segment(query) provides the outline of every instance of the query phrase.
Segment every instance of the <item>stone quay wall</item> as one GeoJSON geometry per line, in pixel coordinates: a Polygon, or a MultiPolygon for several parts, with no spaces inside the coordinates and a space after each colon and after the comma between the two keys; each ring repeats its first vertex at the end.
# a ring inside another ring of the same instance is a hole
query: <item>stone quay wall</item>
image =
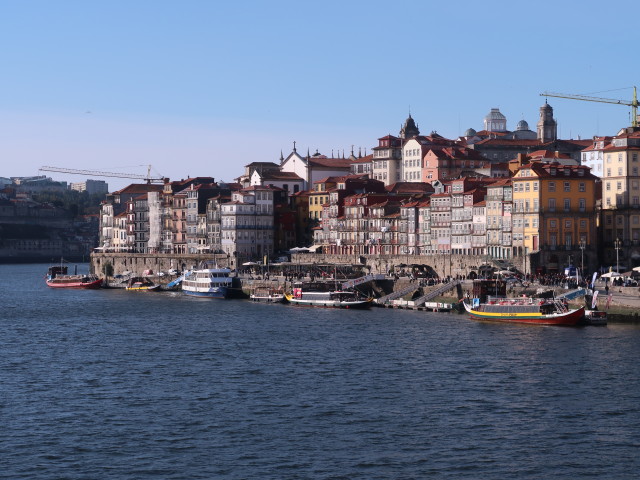
{"type": "Polygon", "coordinates": [[[123,274],[125,272],[130,272],[138,275],[142,275],[144,271],[150,270],[154,272],[166,272],[171,269],[181,270],[196,268],[204,262],[217,262],[218,266],[223,267],[228,266],[228,259],[226,255],[220,255],[218,256],[210,254],[205,255],[199,254],[151,254],[129,253],[92,253],[90,264],[91,272],[104,278],[104,265],[108,263],[113,267],[113,275],[123,274]]]}
{"type": "MultiPolygon", "coordinates": [[[[291,261],[284,266],[296,269],[301,269],[308,265],[318,264],[329,265],[361,265],[367,273],[384,274],[403,268],[409,271],[409,265],[426,265],[440,277],[455,276],[466,276],[473,272],[477,272],[479,267],[487,261],[485,256],[453,255],[424,256],[416,255],[337,255],[304,253],[291,255],[291,261]],[[404,265],[408,267],[397,267],[404,265]]],[[[141,276],[146,269],[155,272],[165,272],[171,269],[181,270],[197,268],[204,261],[216,263],[221,267],[228,267],[233,268],[233,259],[229,259],[226,255],[200,254],[150,254],[128,253],[91,253],[91,271],[104,278],[104,265],[108,263],[112,266],[114,275],[130,272],[141,276]]],[[[522,270],[517,261],[512,261],[516,266],[522,270]]]]}

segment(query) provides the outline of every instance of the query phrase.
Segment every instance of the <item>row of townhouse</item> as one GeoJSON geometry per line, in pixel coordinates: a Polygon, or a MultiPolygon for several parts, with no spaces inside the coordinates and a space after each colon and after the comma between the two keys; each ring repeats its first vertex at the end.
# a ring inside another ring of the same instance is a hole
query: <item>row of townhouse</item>
{"type": "MultiPolygon", "coordinates": [[[[388,190],[383,192],[355,193],[347,189],[344,182],[329,189],[321,220],[315,231],[315,243],[328,253],[348,255],[378,254],[455,255],[470,255],[504,259],[520,258],[530,263],[524,267],[530,272],[537,270],[559,271],[566,264],[583,260],[585,267],[591,270],[597,267],[596,252],[597,239],[596,210],[600,196],[597,177],[591,174],[589,167],[538,162],[532,162],[521,167],[512,178],[499,179],[466,177],[446,182],[433,182],[431,190],[402,196],[388,190]]],[[[324,195],[325,184],[318,188],[318,195],[324,195]]]]}
{"type": "Polygon", "coordinates": [[[100,250],[115,252],[185,254],[202,253],[226,254],[231,264],[270,256],[277,250],[287,249],[295,245],[296,237],[292,211],[288,206],[287,192],[281,188],[270,186],[252,186],[244,188],[240,185],[215,183],[214,178],[200,177],[183,181],[171,182],[165,181],[164,185],[131,185],[110,195],[103,201],[100,222],[100,250]]]}

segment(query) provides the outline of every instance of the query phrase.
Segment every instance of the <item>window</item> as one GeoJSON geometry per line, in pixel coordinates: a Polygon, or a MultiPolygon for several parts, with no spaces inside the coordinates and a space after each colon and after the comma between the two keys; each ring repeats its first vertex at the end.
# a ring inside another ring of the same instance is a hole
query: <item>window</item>
{"type": "Polygon", "coordinates": [[[548,187],[548,191],[550,192],[554,192],[556,191],[555,186],[555,182],[549,182],[548,187]]]}
{"type": "Polygon", "coordinates": [[[548,205],[549,211],[555,211],[556,205],[556,199],[554,198],[550,198],[548,201],[548,205]]]}
{"type": "Polygon", "coordinates": [[[571,220],[567,219],[566,221],[565,219],[565,228],[571,228],[571,220]]]}
{"type": "Polygon", "coordinates": [[[538,182],[534,182],[532,183],[533,187],[533,191],[536,192],[538,191],[538,182]]]}
{"type": "Polygon", "coordinates": [[[611,169],[609,168],[607,168],[606,175],[608,177],[612,176],[611,175],[611,169]]]}
{"type": "Polygon", "coordinates": [[[564,191],[566,192],[570,192],[570,183],[568,182],[564,182],[564,191]]]}
{"type": "Polygon", "coordinates": [[[581,212],[585,212],[586,210],[586,199],[582,198],[580,199],[579,200],[579,208],[581,212]]]}
{"type": "Polygon", "coordinates": [[[566,212],[570,211],[571,203],[570,199],[564,199],[564,211],[566,212]]]}
{"type": "Polygon", "coordinates": [[[610,191],[611,190],[610,186],[611,188],[610,182],[606,182],[605,187],[606,191],[610,191]]]}
{"type": "Polygon", "coordinates": [[[550,222],[550,228],[556,228],[557,226],[556,220],[555,219],[551,219],[550,222]]]}
{"type": "Polygon", "coordinates": [[[618,169],[618,176],[622,176],[623,174],[623,170],[620,166],[618,169]]]}
{"type": "Polygon", "coordinates": [[[579,185],[579,192],[585,192],[586,190],[586,186],[584,182],[580,182],[579,185]]]}
{"type": "Polygon", "coordinates": [[[617,186],[616,184],[617,188],[616,187],[617,191],[621,191],[622,189],[622,182],[617,182],[617,186]]]}

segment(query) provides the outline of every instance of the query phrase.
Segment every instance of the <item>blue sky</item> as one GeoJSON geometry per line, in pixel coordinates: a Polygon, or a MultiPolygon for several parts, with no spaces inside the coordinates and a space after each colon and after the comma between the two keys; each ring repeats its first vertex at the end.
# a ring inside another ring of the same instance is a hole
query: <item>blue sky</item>
{"type": "MultiPolygon", "coordinates": [[[[410,109],[424,134],[434,130],[453,139],[470,127],[482,129],[482,119],[493,106],[505,113],[510,130],[523,118],[534,129],[545,90],[631,100],[633,84],[640,84],[636,26],[625,18],[636,18],[639,10],[635,2],[465,2],[382,2],[378,1],[242,2],[137,0],[83,1],[0,0],[0,59],[3,73],[0,77],[0,176],[36,175],[43,165],[145,174],[148,163],[156,173],[175,179],[204,174],[229,181],[241,174],[244,165],[253,161],[278,161],[281,149],[287,156],[295,139],[300,151],[337,152],[372,148],[382,135],[397,134],[410,109]]],[[[629,122],[628,107],[550,98],[562,139],[612,134],[629,122]]],[[[50,174],[55,180],[80,181],[84,177],[50,174]]],[[[126,185],[128,180],[106,179],[113,189],[126,185]]]]}

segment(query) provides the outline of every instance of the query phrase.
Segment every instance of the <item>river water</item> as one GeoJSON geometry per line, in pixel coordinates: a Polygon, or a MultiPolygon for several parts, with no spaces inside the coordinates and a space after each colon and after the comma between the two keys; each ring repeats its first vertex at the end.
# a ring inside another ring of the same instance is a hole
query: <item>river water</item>
{"type": "Polygon", "coordinates": [[[448,479],[637,478],[640,467],[640,383],[638,375],[640,328],[633,326],[566,328],[477,323],[463,315],[390,310],[342,311],[184,297],[178,293],[135,293],[118,290],[81,291],[48,289],[43,282],[47,265],[0,265],[0,479],[52,479],[392,479],[444,478],[448,479]]]}

